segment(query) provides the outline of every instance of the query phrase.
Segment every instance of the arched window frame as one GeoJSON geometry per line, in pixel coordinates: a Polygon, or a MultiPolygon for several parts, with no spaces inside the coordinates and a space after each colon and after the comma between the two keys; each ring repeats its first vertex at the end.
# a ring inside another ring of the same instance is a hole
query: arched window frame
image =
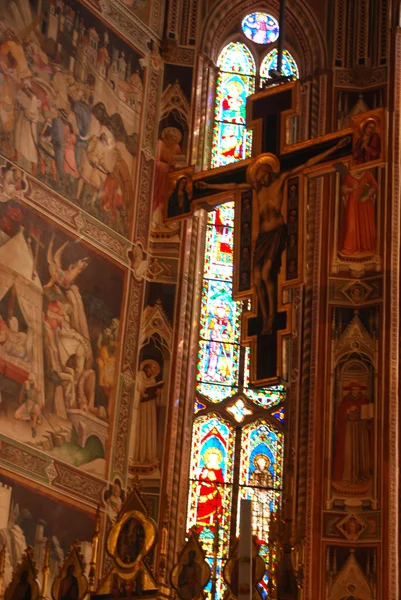
{"type": "MultiPolygon", "coordinates": [[[[212,141],[210,152],[210,167],[216,168],[251,156],[251,135],[249,131],[243,139],[241,151],[237,151],[235,160],[228,159],[225,157],[219,157],[218,139],[218,134],[221,130],[221,123],[218,118],[218,103],[219,85],[222,71],[219,69],[218,64],[222,54],[229,44],[243,44],[252,57],[255,65],[254,84],[254,92],[260,91],[262,84],[262,78],[260,74],[263,62],[268,55],[279,46],[277,41],[264,45],[259,45],[249,39],[241,32],[228,37],[218,53],[216,79],[214,99],[214,115],[212,141]]],[[[297,68],[298,76],[300,76],[300,68],[295,54],[290,44],[286,44],[285,50],[289,53],[297,68]]],[[[296,127],[294,124],[292,138],[296,135],[296,127]]],[[[296,139],[291,139],[292,143],[296,139]]]]}
{"type": "Polygon", "coordinates": [[[253,499],[253,531],[259,538],[261,555],[270,567],[258,591],[266,598],[269,581],[274,581],[274,554],[267,544],[271,515],[276,515],[282,499],[282,467],[283,461],[285,389],[281,386],[258,390],[251,388],[249,377],[249,349],[241,346],[241,313],[244,307],[243,302],[232,300],[234,224],[234,203],[221,205],[208,216],[201,309],[196,392],[194,406],[194,434],[191,455],[187,529],[196,526],[214,576],[207,590],[207,597],[212,600],[223,597],[225,587],[222,571],[238,534],[240,498],[253,499]],[[208,464],[211,442],[199,436],[199,419],[205,423],[216,418],[221,420],[232,429],[230,435],[214,433],[217,458],[214,465],[208,464]],[[259,427],[265,427],[265,440],[270,440],[270,450],[260,442],[246,445],[245,431],[256,431],[259,427]],[[208,475],[212,470],[215,484],[208,481],[208,475]],[[258,465],[265,455],[264,468],[258,465]],[[226,308],[219,313],[213,306],[226,308]]]}
{"type": "MultiPolygon", "coordinates": [[[[228,557],[234,541],[239,532],[239,500],[243,497],[252,497],[256,493],[251,481],[251,467],[248,459],[248,480],[246,480],[244,455],[241,451],[241,442],[245,429],[263,421],[280,440],[280,448],[276,457],[276,470],[281,471],[284,457],[284,409],[285,391],[283,387],[271,388],[271,395],[277,394],[281,399],[264,407],[257,402],[258,391],[253,390],[246,384],[249,379],[249,349],[242,348],[238,342],[240,350],[239,383],[234,394],[223,397],[212,403],[203,397],[198,385],[194,407],[193,427],[197,427],[198,419],[207,419],[208,415],[221,418],[233,427],[232,446],[232,470],[228,493],[225,487],[223,503],[227,503],[229,497],[231,517],[227,522],[222,536],[220,541],[218,561],[213,570],[213,559],[210,554],[210,548],[205,548],[211,562],[212,572],[216,578],[209,585],[207,597],[213,600],[220,597],[225,586],[221,570],[228,557]],[[253,410],[252,414],[245,414],[243,422],[236,422],[235,413],[237,402],[242,402],[243,408],[253,410]],[[229,408],[234,409],[231,414],[229,408]]],[[[202,476],[201,474],[206,465],[193,443],[192,447],[187,528],[197,526],[197,505],[202,476]],[[196,451],[199,455],[194,458],[196,451]]],[[[231,43],[240,43],[245,46],[253,58],[255,65],[255,92],[260,89],[260,67],[265,56],[273,49],[277,47],[277,41],[261,47],[250,40],[241,32],[227,38],[218,55],[231,43]]],[[[263,598],[267,597],[268,587],[274,579],[274,549],[271,555],[266,542],[260,546],[260,551],[267,564],[266,576],[259,589],[263,598]]],[[[282,480],[280,477],[280,486],[275,489],[264,489],[264,493],[271,496],[268,501],[271,513],[276,514],[282,500],[282,480]]],[[[216,97],[218,74],[217,69],[215,81],[214,114],[216,116],[216,97]]],[[[201,327],[200,343],[205,344],[207,340],[202,338],[202,325],[201,327]]],[[[291,47],[287,48],[296,62],[296,57],[291,47]]],[[[201,314],[205,311],[202,303],[201,314]]],[[[206,230],[206,247],[208,234],[206,230]]],[[[266,526],[268,531],[270,521],[266,526]]]]}

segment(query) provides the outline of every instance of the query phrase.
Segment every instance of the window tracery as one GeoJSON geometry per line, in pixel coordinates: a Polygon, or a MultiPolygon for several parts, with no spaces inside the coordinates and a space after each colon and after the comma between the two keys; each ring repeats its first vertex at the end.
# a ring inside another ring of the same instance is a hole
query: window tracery
{"type": "MultiPolygon", "coordinates": [[[[260,545],[260,554],[268,564],[273,564],[274,552],[267,544],[271,516],[276,514],[281,501],[283,452],[284,388],[280,386],[257,390],[249,386],[249,349],[240,346],[242,301],[232,300],[234,232],[234,202],[218,206],[208,217],[201,309],[200,333],[190,475],[187,528],[196,527],[213,574],[207,589],[207,597],[212,600],[223,597],[225,587],[222,572],[234,540],[239,531],[239,507],[241,498],[251,499],[253,504],[252,527],[260,545]]],[[[267,597],[269,573],[260,584],[261,597],[267,597]]]]}
{"type": "MultiPolygon", "coordinates": [[[[212,168],[220,167],[250,157],[252,148],[252,132],[246,129],[246,100],[249,95],[253,94],[258,87],[262,87],[269,78],[269,72],[277,67],[278,48],[273,48],[262,60],[259,71],[256,67],[257,62],[251,51],[246,44],[240,41],[234,41],[227,44],[220,54],[217,64],[219,70],[216,85],[215,108],[211,163],[212,168]]],[[[282,73],[289,77],[299,78],[298,66],[290,53],[284,49],[282,63],[282,73]]]]}

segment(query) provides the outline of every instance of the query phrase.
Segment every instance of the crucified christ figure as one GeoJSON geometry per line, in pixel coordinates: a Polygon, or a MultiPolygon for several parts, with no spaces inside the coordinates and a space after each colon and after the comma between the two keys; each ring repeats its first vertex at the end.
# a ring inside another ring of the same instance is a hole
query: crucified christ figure
{"type": "Polygon", "coordinates": [[[350,140],[344,137],[332,148],[310,159],[303,165],[281,174],[279,160],[273,154],[262,154],[251,162],[247,169],[247,183],[208,184],[204,182],[197,182],[196,187],[201,189],[231,190],[236,189],[240,190],[253,189],[256,194],[259,210],[259,231],[253,255],[253,279],[257,294],[263,323],[261,334],[267,335],[272,333],[275,314],[276,279],[281,267],[281,257],[285,248],[287,233],[287,227],[281,212],[284,196],[285,184],[287,179],[323,161],[337,150],[347,145],[350,140]]]}

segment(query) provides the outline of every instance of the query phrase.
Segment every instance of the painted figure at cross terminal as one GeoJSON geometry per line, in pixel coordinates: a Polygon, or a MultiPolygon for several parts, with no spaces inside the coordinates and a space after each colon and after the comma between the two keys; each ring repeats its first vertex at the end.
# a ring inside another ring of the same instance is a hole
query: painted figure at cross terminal
{"type": "Polygon", "coordinates": [[[374,161],[379,159],[381,154],[381,139],[377,131],[377,122],[375,118],[369,118],[365,121],[361,123],[360,130],[360,136],[355,145],[353,155],[355,164],[362,164],[368,162],[374,161]]]}

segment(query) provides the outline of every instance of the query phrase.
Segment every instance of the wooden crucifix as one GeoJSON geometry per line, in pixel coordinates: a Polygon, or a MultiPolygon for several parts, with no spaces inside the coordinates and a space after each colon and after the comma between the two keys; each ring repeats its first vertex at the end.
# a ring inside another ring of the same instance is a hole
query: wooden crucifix
{"type": "Polygon", "coordinates": [[[297,114],[298,82],[291,82],[263,90],[249,97],[247,104],[247,128],[253,131],[252,158],[204,172],[194,173],[193,167],[171,175],[170,188],[171,192],[192,188],[191,212],[198,207],[211,209],[219,204],[235,199],[236,203],[234,262],[234,299],[251,299],[251,309],[244,314],[242,343],[251,347],[251,384],[260,386],[277,383],[283,375],[281,356],[282,338],[291,332],[290,303],[283,301],[284,290],[302,281],[302,273],[298,259],[302,251],[302,186],[300,180],[303,172],[328,162],[335,162],[352,153],[351,128],[308,141],[290,145],[285,142],[290,119],[297,114]],[[286,265],[282,268],[283,254],[286,248],[286,265]]]}

